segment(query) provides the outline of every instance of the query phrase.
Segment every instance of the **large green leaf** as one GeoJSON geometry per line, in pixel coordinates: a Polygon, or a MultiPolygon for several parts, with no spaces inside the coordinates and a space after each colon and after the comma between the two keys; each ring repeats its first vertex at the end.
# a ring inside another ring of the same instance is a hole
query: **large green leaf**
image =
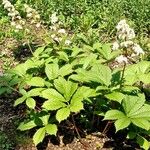
{"type": "Polygon", "coordinates": [[[122,112],[118,110],[111,110],[107,111],[105,115],[104,120],[115,120],[119,119],[126,118],[125,114],[122,112]]]}
{"type": "Polygon", "coordinates": [[[119,120],[115,121],[115,124],[116,132],[120,130],[128,127],[129,126],[131,122],[129,118],[125,117],[126,118],[117,119],[119,120]]]}
{"type": "Polygon", "coordinates": [[[68,118],[70,114],[70,109],[68,108],[61,108],[61,109],[57,111],[56,115],[56,119],[60,122],[68,118]]]}
{"type": "Polygon", "coordinates": [[[110,100],[116,101],[120,103],[121,103],[125,96],[125,95],[119,92],[113,92],[109,94],[107,94],[104,96],[110,100]]]}
{"type": "Polygon", "coordinates": [[[45,47],[46,46],[37,48],[33,54],[36,58],[37,57],[44,51],[45,47]]]}
{"type": "Polygon", "coordinates": [[[57,130],[58,130],[56,125],[54,124],[49,124],[45,126],[46,133],[48,133],[50,135],[55,135],[56,137],[57,130]]]}
{"type": "Polygon", "coordinates": [[[141,96],[140,97],[138,96],[129,96],[127,95],[123,101],[123,104],[122,104],[125,111],[128,116],[130,116],[135,112],[139,110],[144,104],[145,100],[145,98],[141,96]]]}
{"type": "Polygon", "coordinates": [[[66,81],[63,77],[59,77],[59,78],[54,80],[54,84],[57,90],[62,94],[64,94],[66,90],[66,81]]]}
{"type": "Polygon", "coordinates": [[[14,106],[16,106],[22,103],[26,100],[26,96],[22,96],[24,97],[19,98],[16,100],[15,101],[14,106]]]}
{"type": "Polygon", "coordinates": [[[32,120],[26,123],[22,122],[17,129],[18,129],[22,131],[28,130],[34,128],[32,127],[36,127],[36,125],[34,121],[32,120]]]}
{"type": "Polygon", "coordinates": [[[88,78],[92,81],[100,83],[105,85],[108,86],[110,85],[111,77],[112,77],[111,75],[111,71],[109,67],[104,65],[99,64],[95,64],[91,70],[87,75],[88,78]]]}
{"type": "Polygon", "coordinates": [[[61,76],[65,76],[71,74],[73,72],[72,67],[72,65],[71,64],[67,64],[65,65],[59,69],[59,75],[61,76]]]}
{"type": "Polygon", "coordinates": [[[70,108],[71,112],[75,112],[75,113],[80,111],[80,110],[84,109],[83,106],[83,102],[78,100],[76,101],[71,101],[70,108]]]}
{"type": "Polygon", "coordinates": [[[64,97],[58,92],[54,89],[47,89],[43,91],[42,92],[41,96],[44,98],[52,100],[62,101],[66,101],[64,97]]]}
{"type": "Polygon", "coordinates": [[[43,78],[39,77],[32,77],[31,80],[27,81],[27,84],[31,86],[39,87],[43,87],[44,85],[45,80],[43,78]]]}
{"type": "Polygon", "coordinates": [[[78,84],[76,83],[70,82],[72,81],[67,81],[65,85],[65,91],[64,95],[67,101],[69,101],[73,94],[74,94],[78,87],[78,84]]]}
{"type": "Polygon", "coordinates": [[[34,109],[36,105],[36,103],[34,99],[32,98],[27,98],[26,100],[26,104],[29,108],[34,109]]]}
{"type": "Polygon", "coordinates": [[[52,64],[46,64],[45,71],[46,74],[49,80],[52,80],[58,77],[59,73],[59,68],[58,64],[54,64],[56,63],[52,64]]]}
{"type": "Polygon", "coordinates": [[[27,93],[29,97],[36,96],[40,96],[42,91],[46,88],[34,88],[29,91],[27,93]]]}
{"type": "Polygon", "coordinates": [[[132,118],[132,120],[131,120],[133,124],[137,126],[146,130],[149,130],[150,128],[150,122],[147,120],[143,118],[132,118]]]}
{"type": "Polygon", "coordinates": [[[46,133],[45,128],[46,127],[41,127],[43,128],[38,129],[34,135],[33,137],[33,141],[35,145],[36,145],[43,141],[43,140],[45,136],[45,131],[46,133]]]}
{"type": "Polygon", "coordinates": [[[44,108],[48,110],[57,110],[58,109],[66,106],[66,104],[61,101],[55,100],[47,100],[49,101],[45,101],[42,106],[44,108]]]}

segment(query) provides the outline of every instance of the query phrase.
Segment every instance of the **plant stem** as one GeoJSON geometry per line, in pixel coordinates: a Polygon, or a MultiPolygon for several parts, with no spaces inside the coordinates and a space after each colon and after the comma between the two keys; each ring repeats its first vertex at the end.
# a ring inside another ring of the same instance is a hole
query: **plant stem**
{"type": "Polygon", "coordinates": [[[102,135],[106,134],[110,127],[112,123],[112,121],[108,121],[102,133],[102,135]]]}
{"type": "Polygon", "coordinates": [[[73,115],[71,115],[72,117],[73,124],[77,134],[79,139],[81,139],[81,137],[76,126],[75,121],[73,115]]]}
{"type": "Polygon", "coordinates": [[[120,90],[122,87],[124,76],[126,65],[125,61],[124,64],[122,72],[121,80],[120,85],[120,90]]]}

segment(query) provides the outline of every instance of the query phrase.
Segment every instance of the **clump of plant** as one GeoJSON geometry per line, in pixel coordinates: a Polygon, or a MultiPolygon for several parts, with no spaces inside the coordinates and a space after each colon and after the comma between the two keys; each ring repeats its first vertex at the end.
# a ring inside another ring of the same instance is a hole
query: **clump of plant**
{"type": "MultiPolygon", "coordinates": [[[[18,129],[23,130],[29,130],[33,128],[37,129],[33,137],[35,145],[43,141],[44,137],[48,135],[57,135],[58,127],[63,120],[71,120],[78,134],[74,117],[76,115],[87,117],[85,114],[103,116],[104,120],[108,120],[108,124],[113,122],[116,128],[116,132],[120,130],[126,130],[130,139],[136,139],[138,144],[146,150],[148,150],[150,146],[148,140],[150,125],[150,106],[144,92],[144,89],[148,89],[144,86],[150,84],[150,62],[142,59],[145,51],[134,51],[126,46],[114,48],[111,43],[102,43],[93,41],[93,43],[83,42],[81,36],[78,45],[72,44],[66,47],[66,45],[59,40],[55,42],[52,42],[45,46],[37,48],[33,54],[33,56],[24,63],[18,65],[13,69],[11,69],[5,76],[1,77],[8,80],[8,84],[1,84],[1,88],[3,92],[13,85],[16,85],[16,90],[20,93],[20,97],[15,101],[14,106],[24,103],[27,107],[28,111],[28,118],[19,125],[18,129]],[[132,53],[136,53],[136,58],[130,59],[132,57],[132,53]]],[[[126,42],[131,34],[132,39],[135,36],[133,30],[129,27],[125,21],[119,23],[118,31],[121,39],[126,40],[118,42],[126,42]],[[130,35],[127,31],[132,31],[130,35]]],[[[52,16],[56,23],[56,16],[52,16]]]]}

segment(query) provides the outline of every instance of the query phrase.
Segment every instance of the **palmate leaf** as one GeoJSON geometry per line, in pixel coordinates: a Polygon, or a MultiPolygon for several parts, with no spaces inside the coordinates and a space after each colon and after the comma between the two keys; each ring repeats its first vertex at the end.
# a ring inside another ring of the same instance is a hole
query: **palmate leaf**
{"type": "Polygon", "coordinates": [[[116,120],[115,122],[115,126],[117,131],[126,127],[130,125],[130,123],[132,123],[137,126],[143,129],[148,130],[150,129],[150,105],[146,104],[145,103],[145,99],[144,95],[140,94],[137,96],[133,96],[125,95],[127,96],[123,99],[122,103],[123,109],[124,107],[124,112],[120,113],[122,112],[118,110],[111,110],[106,112],[104,120],[116,120]],[[123,121],[125,122],[123,125],[123,121]],[[123,120],[120,120],[121,119],[123,120]]]}
{"type": "Polygon", "coordinates": [[[54,84],[57,90],[62,94],[63,94],[67,102],[68,101],[69,101],[73,94],[74,94],[78,87],[78,84],[71,81],[66,81],[64,78],[60,77],[58,79],[54,80],[54,84]]]}

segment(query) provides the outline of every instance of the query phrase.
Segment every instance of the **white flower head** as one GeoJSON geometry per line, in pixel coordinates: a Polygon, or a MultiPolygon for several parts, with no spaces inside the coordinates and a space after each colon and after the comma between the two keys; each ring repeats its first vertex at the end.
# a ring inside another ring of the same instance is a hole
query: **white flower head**
{"type": "Polygon", "coordinates": [[[146,53],[143,51],[143,50],[138,44],[134,44],[134,46],[132,48],[137,55],[144,54],[146,53]]]}
{"type": "Polygon", "coordinates": [[[119,63],[124,63],[122,62],[128,63],[128,61],[127,57],[126,57],[122,55],[118,56],[115,60],[119,63]]]}
{"type": "Polygon", "coordinates": [[[118,23],[116,27],[118,31],[125,27],[129,27],[128,26],[125,19],[122,20],[118,23]]]}
{"type": "Polygon", "coordinates": [[[120,42],[120,46],[124,48],[124,47],[127,48],[133,45],[134,44],[133,41],[125,41],[121,43],[120,42]]]}
{"type": "Polygon", "coordinates": [[[114,42],[112,46],[112,50],[116,50],[119,49],[119,43],[118,42],[114,42]]]}
{"type": "Polygon", "coordinates": [[[58,22],[58,17],[56,16],[56,12],[52,14],[51,17],[51,23],[54,24],[58,22]]]}
{"type": "Polygon", "coordinates": [[[71,43],[71,41],[69,40],[65,40],[65,45],[70,45],[71,43]]]}
{"type": "Polygon", "coordinates": [[[67,33],[66,32],[65,29],[60,29],[59,28],[58,33],[63,34],[67,33]]]}

